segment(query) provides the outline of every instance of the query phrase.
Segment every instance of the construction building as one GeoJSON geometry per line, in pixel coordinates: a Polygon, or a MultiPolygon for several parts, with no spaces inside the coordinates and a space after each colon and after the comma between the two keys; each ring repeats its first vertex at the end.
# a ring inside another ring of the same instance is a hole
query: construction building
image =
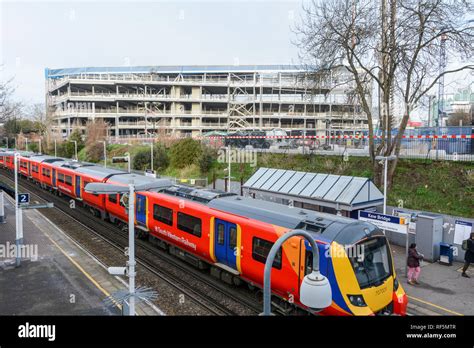
{"type": "Polygon", "coordinates": [[[282,129],[286,131],[303,131],[311,135],[348,134],[367,129],[367,119],[353,93],[350,83],[341,83],[347,73],[343,67],[323,75],[316,75],[298,66],[268,65],[256,66],[151,66],[129,67],[95,67],[52,69],[45,69],[46,87],[46,106],[48,115],[55,119],[53,130],[66,138],[75,129],[85,130],[87,122],[102,119],[109,124],[108,135],[110,139],[139,138],[162,134],[194,137],[217,131],[254,130],[267,130],[282,129]]]}

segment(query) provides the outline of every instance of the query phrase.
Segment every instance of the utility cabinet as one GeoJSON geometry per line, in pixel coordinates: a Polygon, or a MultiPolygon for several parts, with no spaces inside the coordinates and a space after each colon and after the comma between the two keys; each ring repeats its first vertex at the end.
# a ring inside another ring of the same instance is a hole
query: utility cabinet
{"type": "Polygon", "coordinates": [[[417,215],[416,230],[416,235],[415,242],[417,245],[417,250],[424,255],[424,260],[431,262],[439,261],[440,251],[440,243],[442,242],[443,234],[443,218],[441,215],[428,213],[421,213],[417,215]]]}

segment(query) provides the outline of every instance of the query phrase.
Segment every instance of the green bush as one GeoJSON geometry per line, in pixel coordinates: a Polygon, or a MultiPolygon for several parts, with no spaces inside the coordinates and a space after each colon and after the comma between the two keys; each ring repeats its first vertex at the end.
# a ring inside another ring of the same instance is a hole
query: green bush
{"type": "Polygon", "coordinates": [[[194,140],[190,138],[186,138],[179,141],[172,146],[170,150],[170,163],[171,167],[179,169],[189,166],[193,164],[197,164],[202,154],[202,149],[199,141],[194,140]]]}
{"type": "MultiPolygon", "coordinates": [[[[168,155],[164,146],[160,144],[154,145],[154,149],[153,156],[154,154],[153,162],[154,170],[161,171],[165,170],[169,164],[169,160],[168,155]]],[[[132,163],[134,169],[141,170],[150,169],[151,159],[151,154],[149,148],[142,148],[135,153],[133,157],[132,163]]]]}
{"type": "Polygon", "coordinates": [[[154,168],[159,171],[161,171],[165,170],[168,166],[170,161],[169,158],[167,150],[162,144],[156,144],[154,148],[154,168]]]}
{"type": "Polygon", "coordinates": [[[28,145],[28,149],[29,151],[37,153],[39,149],[39,147],[38,143],[29,143],[28,145]]]}
{"type": "Polygon", "coordinates": [[[202,148],[202,152],[198,162],[201,173],[205,174],[209,172],[212,167],[214,162],[217,158],[217,153],[213,148],[203,145],[202,148]]]}
{"type": "Polygon", "coordinates": [[[150,169],[150,164],[151,160],[150,151],[142,150],[140,150],[133,156],[132,163],[133,168],[137,170],[141,170],[150,169]]]}

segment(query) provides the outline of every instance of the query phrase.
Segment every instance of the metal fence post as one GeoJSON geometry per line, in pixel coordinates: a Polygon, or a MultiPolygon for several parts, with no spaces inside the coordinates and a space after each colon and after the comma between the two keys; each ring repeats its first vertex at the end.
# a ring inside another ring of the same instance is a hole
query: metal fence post
{"type": "Polygon", "coordinates": [[[4,204],[4,191],[0,190],[0,223],[6,223],[5,215],[4,204]]]}

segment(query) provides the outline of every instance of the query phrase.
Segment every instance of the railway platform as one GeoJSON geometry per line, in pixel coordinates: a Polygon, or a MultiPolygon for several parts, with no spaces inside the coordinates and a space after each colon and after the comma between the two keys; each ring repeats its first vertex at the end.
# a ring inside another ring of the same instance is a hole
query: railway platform
{"type": "Polygon", "coordinates": [[[467,272],[472,278],[465,278],[461,276],[462,263],[455,262],[450,266],[442,265],[437,262],[431,263],[424,261],[421,264],[421,272],[419,280],[420,285],[408,285],[405,270],[406,259],[405,256],[405,248],[399,246],[391,245],[392,252],[398,277],[409,298],[408,313],[414,315],[448,315],[452,316],[467,315],[474,315],[474,268],[472,265],[467,272]]]}
{"type": "MultiPolygon", "coordinates": [[[[0,225],[0,315],[121,315],[121,309],[119,305],[109,304],[104,301],[110,294],[127,287],[123,280],[109,274],[105,266],[77,244],[38,211],[34,210],[24,210],[23,215],[24,236],[21,267],[15,267],[15,222],[14,202],[9,196],[5,203],[6,223],[0,225]]],[[[136,309],[138,315],[164,315],[161,311],[151,304],[139,303],[136,309]]]]}

